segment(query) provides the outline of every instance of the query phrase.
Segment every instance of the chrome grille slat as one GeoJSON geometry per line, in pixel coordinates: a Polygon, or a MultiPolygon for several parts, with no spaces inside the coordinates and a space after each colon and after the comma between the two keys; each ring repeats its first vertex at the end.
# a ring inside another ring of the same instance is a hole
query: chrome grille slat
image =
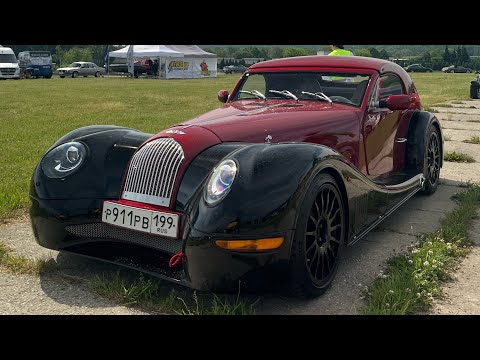
{"type": "Polygon", "coordinates": [[[178,162],[171,168],[175,171],[172,171],[171,178],[169,182],[167,183],[169,184],[167,189],[166,192],[167,193],[171,193],[173,190],[173,185],[175,181],[177,173],[178,173],[178,169],[181,163],[181,161],[178,157],[175,161],[178,162]]]}
{"type": "MultiPolygon", "coordinates": [[[[170,152],[174,148],[174,144],[169,143],[171,144],[167,144],[158,165],[158,172],[163,174],[165,170],[165,165],[168,158],[168,156],[170,152]]],[[[157,177],[154,183],[153,190],[154,195],[160,197],[160,192],[159,190],[160,186],[162,180],[163,182],[163,177],[157,177]]]]}
{"type": "Polygon", "coordinates": [[[178,171],[184,159],[184,153],[180,144],[171,138],[158,138],[146,144],[136,152],[130,162],[122,195],[123,199],[138,201],[158,205],[165,206],[169,205],[175,182],[178,171]]]}
{"type": "Polygon", "coordinates": [[[178,149],[177,152],[173,158],[172,156],[172,162],[170,167],[169,165],[169,170],[167,175],[166,177],[167,181],[165,181],[165,187],[166,188],[162,189],[162,194],[166,194],[169,193],[169,189],[172,184],[172,181],[174,181],[175,177],[172,178],[176,169],[175,166],[178,166],[178,164],[176,164],[178,159],[178,149]]]}
{"type": "Polygon", "coordinates": [[[150,148],[145,150],[145,153],[143,163],[146,164],[145,170],[140,182],[139,183],[139,187],[140,191],[148,193],[145,188],[146,182],[148,182],[149,176],[149,172],[150,173],[154,163],[152,163],[152,158],[156,154],[157,146],[155,146],[159,143],[150,143],[145,146],[150,148]]]}
{"type": "Polygon", "coordinates": [[[143,179],[144,173],[143,167],[145,166],[148,167],[148,164],[145,163],[145,159],[148,153],[149,147],[150,147],[148,144],[142,148],[140,152],[140,154],[139,163],[142,168],[142,170],[138,169],[138,167],[136,171],[137,175],[136,181],[134,183],[134,192],[139,193],[141,193],[141,188],[140,184],[142,179],[143,179]]]}
{"type": "Polygon", "coordinates": [[[163,197],[164,193],[164,188],[167,182],[168,173],[173,159],[175,155],[175,149],[172,149],[169,154],[165,162],[163,174],[165,175],[162,178],[161,186],[159,186],[159,196],[163,197]]]}

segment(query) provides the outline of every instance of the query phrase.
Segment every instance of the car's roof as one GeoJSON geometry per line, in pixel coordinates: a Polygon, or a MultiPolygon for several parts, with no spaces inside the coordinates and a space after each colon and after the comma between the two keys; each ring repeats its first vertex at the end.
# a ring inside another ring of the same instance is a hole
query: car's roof
{"type": "Polygon", "coordinates": [[[377,70],[378,72],[382,73],[395,70],[397,72],[403,70],[400,66],[392,62],[386,60],[374,58],[355,56],[334,56],[319,55],[315,56],[303,56],[278,59],[256,63],[249,68],[254,69],[278,67],[334,67],[353,68],[377,70]]]}

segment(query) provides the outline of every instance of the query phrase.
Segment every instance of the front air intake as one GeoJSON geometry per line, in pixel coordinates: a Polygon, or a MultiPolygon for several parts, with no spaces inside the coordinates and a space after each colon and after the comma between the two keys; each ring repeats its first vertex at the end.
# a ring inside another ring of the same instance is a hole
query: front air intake
{"type": "Polygon", "coordinates": [[[169,206],[178,170],[184,158],[184,153],[180,144],[172,138],[159,138],[148,143],[141,147],[132,157],[127,174],[122,195],[123,199],[164,206],[169,206]]]}

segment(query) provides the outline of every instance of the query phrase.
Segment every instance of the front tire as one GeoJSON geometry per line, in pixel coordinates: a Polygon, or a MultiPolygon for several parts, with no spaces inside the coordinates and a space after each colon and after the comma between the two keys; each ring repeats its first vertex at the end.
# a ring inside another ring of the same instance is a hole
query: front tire
{"type": "Polygon", "coordinates": [[[331,284],[336,274],[340,257],[345,243],[345,216],[344,205],[341,193],[335,180],[332,176],[326,173],[320,173],[314,180],[306,193],[298,214],[295,232],[292,247],[290,265],[290,289],[295,296],[306,297],[317,297],[324,293],[331,284]]]}
{"type": "Polygon", "coordinates": [[[77,78],[79,75],[79,73],[75,71],[75,72],[72,73],[72,78],[77,78]]]}
{"type": "Polygon", "coordinates": [[[98,70],[95,74],[95,77],[100,77],[100,73],[98,70]]]}

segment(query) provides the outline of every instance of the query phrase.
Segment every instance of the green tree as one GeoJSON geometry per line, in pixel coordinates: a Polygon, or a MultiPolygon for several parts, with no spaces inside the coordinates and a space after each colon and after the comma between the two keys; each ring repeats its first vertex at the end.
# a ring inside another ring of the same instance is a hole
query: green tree
{"type": "Polygon", "coordinates": [[[453,57],[449,50],[448,45],[446,45],[445,48],[443,56],[443,60],[448,64],[451,64],[454,60],[454,54],[453,57]]]}
{"type": "Polygon", "coordinates": [[[311,55],[307,49],[299,48],[287,48],[283,49],[283,57],[287,57],[304,56],[311,55]]]}
{"type": "Polygon", "coordinates": [[[76,61],[93,61],[93,57],[91,48],[87,47],[88,48],[73,47],[67,51],[63,54],[62,63],[67,64],[69,64],[76,61]]]}
{"type": "Polygon", "coordinates": [[[354,55],[357,56],[372,57],[372,54],[371,54],[369,49],[363,48],[359,48],[361,49],[357,49],[354,51],[354,55]]]}
{"type": "Polygon", "coordinates": [[[385,49],[382,49],[380,52],[380,58],[383,59],[388,60],[390,57],[388,53],[385,49]]]}
{"type": "Polygon", "coordinates": [[[375,47],[369,47],[368,50],[370,51],[371,57],[377,58],[381,58],[381,54],[380,53],[375,47]]]}
{"type": "Polygon", "coordinates": [[[278,58],[279,58],[283,57],[283,49],[277,46],[276,46],[269,49],[268,52],[267,58],[271,59],[278,58]]]}

